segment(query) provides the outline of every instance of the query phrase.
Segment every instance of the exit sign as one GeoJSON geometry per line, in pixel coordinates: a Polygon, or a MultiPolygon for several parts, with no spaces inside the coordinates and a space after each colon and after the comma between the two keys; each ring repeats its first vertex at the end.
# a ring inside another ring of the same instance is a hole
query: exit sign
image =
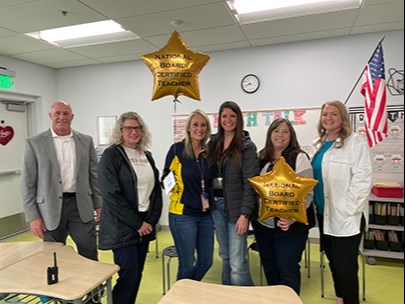
{"type": "Polygon", "coordinates": [[[12,77],[5,75],[0,75],[0,89],[11,89],[14,84],[13,79],[12,77]]]}

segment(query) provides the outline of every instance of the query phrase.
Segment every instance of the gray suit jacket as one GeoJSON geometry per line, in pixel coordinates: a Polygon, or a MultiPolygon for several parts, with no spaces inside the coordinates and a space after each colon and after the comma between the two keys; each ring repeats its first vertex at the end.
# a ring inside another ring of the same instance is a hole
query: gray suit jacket
{"type": "MultiPolygon", "coordinates": [[[[60,222],[62,206],[62,183],[60,170],[53,142],[52,133],[50,129],[26,140],[24,161],[22,170],[21,187],[25,217],[27,222],[41,218],[44,222],[47,230],[53,230],[57,228],[60,222]]],[[[94,220],[94,210],[101,207],[102,202],[97,180],[97,156],[94,147],[92,137],[73,131],[73,138],[75,142],[76,154],[76,166],[75,170],[76,184],[76,197],[79,214],[82,221],[87,222],[94,220]]]]}

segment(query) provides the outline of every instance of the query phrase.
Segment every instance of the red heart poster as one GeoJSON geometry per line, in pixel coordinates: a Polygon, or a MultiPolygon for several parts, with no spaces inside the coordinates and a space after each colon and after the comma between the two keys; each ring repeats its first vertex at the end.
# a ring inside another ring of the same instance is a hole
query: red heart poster
{"type": "Polygon", "coordinates": [[[14,129],[10,126],[4,126],[6,127],[0,126],[0,144],[2,145],[6,145],[10,142],[14,135],[14,129]]]}

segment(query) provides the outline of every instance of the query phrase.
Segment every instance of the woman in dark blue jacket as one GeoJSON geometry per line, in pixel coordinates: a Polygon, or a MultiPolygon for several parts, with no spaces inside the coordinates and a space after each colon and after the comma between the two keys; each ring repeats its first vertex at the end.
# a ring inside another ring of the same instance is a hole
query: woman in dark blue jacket
{"type": "Polygon", "coordinates": [[[211,133],[210,123],[206,114],[200,110],[196,110],[189,115],[185,127],[186,134],[183,140],[172,145],[166,157],[163,178],[171,171],[175,174],[176,184],[171,192],[169,211],[169,227],[174,240],[179,259],[177,279],[191,279],[200,281],[210,268],[213,262],[214,238],[214,232],[213,223],[209,206],[208,188],[211,183],[212,179],[207,160],[207,141],[211,133]]]}
{"type": "Polygon", "coordinates": [[[162,197],[158,171],[151,154],[146,149],[150,142],[150,135],[141,117],[136,112],[127,112],[122,114],[116,123],[112,138],[112,145],[105,150],[99,164],[98,170],[100,190],[103,198],[103,207],[100,224],[99,237],[99,249],[104,250],[112,250],[114,255],[114,263],[120,266],[119,276],[113,290],[113,303],[130,304],[135,303],[149,246],[149,242],[155,238],[155,227],[160,217],[162,208],[162,197]]]}

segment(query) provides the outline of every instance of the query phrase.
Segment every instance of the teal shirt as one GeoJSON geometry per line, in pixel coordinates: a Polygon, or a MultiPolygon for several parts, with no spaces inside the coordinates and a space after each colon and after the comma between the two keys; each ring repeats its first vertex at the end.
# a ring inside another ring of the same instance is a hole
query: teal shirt
{"type": "Polygon", "coordinates": [[[335,141],[325,141],[323,146],[314,156],[311,162],[313,169],[314,174],[314,178],[319,181],[314,188],[314,200],[316,207],[317,213],[323,215],[325,202],[324,197],[324,188],[322,176],[322,161],[325,153],[332,145],[335,141]]]}

